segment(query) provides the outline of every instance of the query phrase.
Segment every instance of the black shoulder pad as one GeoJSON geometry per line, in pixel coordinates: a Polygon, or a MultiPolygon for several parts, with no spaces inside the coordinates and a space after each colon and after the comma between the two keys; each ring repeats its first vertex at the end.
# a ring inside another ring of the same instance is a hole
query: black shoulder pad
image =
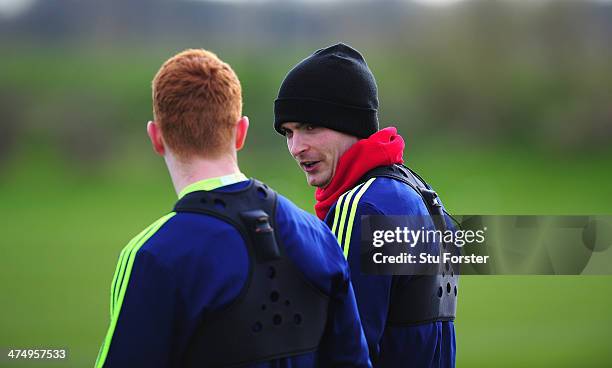
{"type": "MultiPolygon", "coordinates": [[[[234,226],[243,237],[249,256],[249,276],[238,297],[222,309],[207,313],[192,335],[181,362],[180,367],[218,367],[241,366],[316,350],[322,338],[327,318],[329,298],[311,284],[300,270],[286,254],[276,223],[277,195],[266,184],[254,180],[245,188],[236,192],[200,191],[192,192],[180,199],[174,208],[175,212],[189,212],[200,213],[216,217],[234,226]]],[[[206,234],[202,234],[203,246],[223,247],[225,244],[205,244],[206,234]]]]}

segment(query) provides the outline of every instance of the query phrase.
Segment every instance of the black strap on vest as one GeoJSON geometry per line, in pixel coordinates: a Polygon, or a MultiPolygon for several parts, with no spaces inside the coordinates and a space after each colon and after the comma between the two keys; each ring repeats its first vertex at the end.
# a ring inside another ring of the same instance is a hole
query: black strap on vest
{"type": "MultiPolygon", "coordinates": [[[[231,367],[295,355],[317,349],[323,334],[327,317],[328,297],[307,281],[301,272],[286,255],[275,222],[277,202],[277,194],[263,183],[253,180],[247,188],[233,192],[218,192],[198,191],[187,194],[174,207],[175,212],[194,212],[216,217],[234,226],[244,239],[249,255],[249,277],[237,299],[221,310],[212,313],[203,320],[191,339],[182,366],[189,367],[231,367]]],[[[224,244],[209,244],[204,242],[202,246],[223,248],[224,244]]],[[[207,234],[202,234],[204,241],[207,234]]]]}
{"type": "MultiPolygon", "coordinates": [[[[458,276],[459,270],[448,262],[440,265],[437,275],[414,275],[410,279],[393,277],[391,296],[388,317],[388,324],[395,325],[413,325],[436,321],[443,321],[454,320],[456,312],[456,307],[458,276]]],[[[364,182],[375,177],[385,177],[397,180],[409,186],[421,196],[437,230],[443,232],[447,230],[444,210],[437,194],[420,176],[406,166],[400,165],[378,167],[365,174],[359,181],[364,182]]],[[[443,241],[438,251],[440,256],[445,252],[454,253],[456,249],[453,245],[448,246],[443,241]]]]}

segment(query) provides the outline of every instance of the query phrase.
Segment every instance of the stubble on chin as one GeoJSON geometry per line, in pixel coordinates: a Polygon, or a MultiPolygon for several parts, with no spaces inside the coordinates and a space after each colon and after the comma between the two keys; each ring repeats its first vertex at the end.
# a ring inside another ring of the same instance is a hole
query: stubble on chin
{"type": "Polygon", "coordinates": [[[308,185],[314,187],[318,187],[316,178],[313,178],[307,175],[307,181],[308,185]]]}

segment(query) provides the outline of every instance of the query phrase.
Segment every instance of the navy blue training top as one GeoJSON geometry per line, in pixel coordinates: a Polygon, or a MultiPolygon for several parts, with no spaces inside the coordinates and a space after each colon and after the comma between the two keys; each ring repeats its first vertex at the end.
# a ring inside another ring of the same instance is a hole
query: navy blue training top
{"type": "MultiPolygon", "coordinates": [[[[95,367],[168,367],[181,366],[182,355],[200,321],[210,313],[218,310],[235,300],[245,285],[249,271],[249,260],[246,246],[238,231],[231,225],[217,218],[198,213],[172,212],[154,223],[133,239],[121,253],[111,288],[111,321],[95,367]]],[[[251,364],[245,367],[370,367],[367,345],[360,322],[347,264],[334,236],[324,223],[297,207],[284,197],[278,195],[276,218],[277,230],[287,254],[311,283],[330,297],[326,328],[318,350],[289,357],[251,364]]],[[[251,182],[243,181],[215,189],[221,191],[230,192],[245,188],[251,182]]],[[[220,335],[232,332],[219,330],[220,335]]]]}
{"type": "MultiPolygon", "coordinates": [[[[452,321],[426,323],[414,326],[394,326],[387,323],[392,281],[404,283],[410,281],[411,276],[371,275],[362,274],[360,262],[361,215],[405,215],[423,219],[424,229],[435,229],[428,211],[419,194],[407,185],[391,178],[380,177],[370,179],[342,195],[329,211],[325,220],[337,237],[351,268],[351,278],[356,296],[361,319],[368,344],[371,359],[375,367],[454,367],[456,350],[454,324],[452,321]]],[[[451,224],[448,218],[446,223],[451,224]]]]}

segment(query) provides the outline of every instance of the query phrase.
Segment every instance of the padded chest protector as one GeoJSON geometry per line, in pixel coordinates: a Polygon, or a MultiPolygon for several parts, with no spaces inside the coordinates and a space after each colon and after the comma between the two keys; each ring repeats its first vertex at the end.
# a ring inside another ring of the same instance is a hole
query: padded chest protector
{"type": "MultiPolygon", "coordinates": [[[[392,325],[413,325],[436,321],[443,321],[454,320],[456,312],[457,294],[459,271],[458,266],[448,263],[440,263],[437,275],[413,275],[408,281],[404,278],[394,277],[392,282],[391,299],[389,304],[388,323],[392,325]]],[[[366,174],[359,182],[364,182],[373,177],[386,177],[397,180],[407,185],[419,194],[427,208],[437,230],[444,232],[447,228],[443,209],[436,193],[423,179],[410,169],[402,165],[390,165],[376,168],[366,174]]],[[[456,253],[456,247],[442,243],[439,248],[439,256],[444,252],[456,253]]]]}
{"type": "MultiPolygon", "coordinates": [[[[238,230],[245,242],[250,262],[248,279],[238,298],[225,308],[209,315],[201,322],[190,342],[182,365],[188,367],[225,367],[236,366],[285,357],[316,350],[322,337],[327,319],[328,297],[310,283],[286,254],[275,223],[277,203],[277,194],[262,183],[253,179],[248,188],[235,192],[214,192],[200,191],[189,193],[176,204],[175,211],[201,213],[218,218],[232,225],[238,230]]],[[[203,244],[202,246],[223,247],[223,244],[203,244]]]]}

